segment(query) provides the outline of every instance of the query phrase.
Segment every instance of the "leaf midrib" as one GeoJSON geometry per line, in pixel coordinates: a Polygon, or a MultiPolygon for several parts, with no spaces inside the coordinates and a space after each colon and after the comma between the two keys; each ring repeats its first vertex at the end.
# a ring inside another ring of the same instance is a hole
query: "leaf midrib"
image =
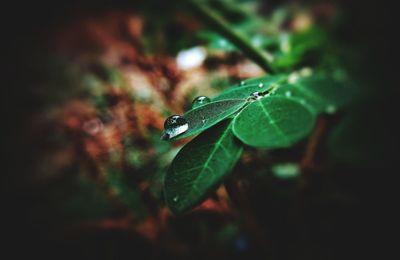
{"type": "MultiPolygon", "coordinates": [[[[206,128],[204,128],[204,124],[200,127],[190,129],[190,128],[185,132],[171,139],[172,140],[177,140],[188,137],[194,135],[195,135],[215,125],[228,117],[236,112],[242,107],[246,104],[244,99],[237,98],[233,98],[231,99],[226,99],[211,101],[214,103],[218,102],[231,101],[237,101],[239,102],[235,104],[228,108],[226,109],[230,109],[237,106],[236,110],[232,109],[231,113],[228,113],[224,116],[217,119],[211,124],[206,128]]],[[[189,113],[195,113],[196,110],[208,105],[210,105],[210,103],[206,103],[208,104],[203,105],[191,110],[187,111],[184,115],[184,118],[189,113]]],[[[190,121],[189,124],[190,126],[190,121]]]]}
{"type": "MultiPolygon", "coordinates": [[[[223,98],[223,96],[228,95],[239,90],[250,89],[254,87],[256,87],[261,83],[265,84],[266,88],[264,90],[264,87],[260,88],[261,91],[261,88],[263,92],[271,91],[275,86],[274,85],[276,84],[278,88],[286,81],[287,81],[288,76],[286,75],[282,75],[279,78],[277,74],[276,76],[270,76],[263,79],[262,77],[259,81],[259,82],[246,83],[246,85],[242,86],[233,86],[229,89],[214,97],[213,100],[217,101],[224,100],[226,100],[224,98],[220,99],[221,95],[223,98]],[[278,77],[277,79],[273,80],[269,79],[269,77],[278,77]],[[272,80],[267,83],[263,82],[263,80],[272,80]]],[[[248,93],[249,96],[252,93],[248,93]]],[[[232,99],[230,98],[225,98],[228,99],[232,99]]]]}
{"type": "Polygon", "coordinates": [[[266,115],[267,119],[269,119],[268,122],[279,134],[285,141],[287,145],[290,144],[289,140],[279,127],[277,126],[267,110],[266,109],[263,104],[260,100],[258,100],[259,104],[261,107],[263,111],[266,115]]]}
{"type": "MultiPolygon", "coordinates": [[[[192,183],[192,189],[188,192],[184,198],[183,196],[181,203],[184,204],[183,202],[187,202],[187,198],[190,198],[192,195],[193,187],[197,185],[197,181],[199,176],[200,176],[204,173],[206,169],[209,169],[210,173],[214,175],[215,175],[214,171],[208,166],[212,158],[221,145],[222,140],[224,139],[229,131],[230,127],[231,129],[232,122],[230,122],[217,142],[215,142],[215,145],[210,155],[204,164],[200,166],[197,166],[200,168],[201,166],[202,170],[199,173],[195,179],[192,183]]],[[[175,164],[174,167],[174,172],[176,172],[175,168],[175,164]]],[[[197,167],[193,167],[192,170],[195,168],[197,169],[197,167]]]]}

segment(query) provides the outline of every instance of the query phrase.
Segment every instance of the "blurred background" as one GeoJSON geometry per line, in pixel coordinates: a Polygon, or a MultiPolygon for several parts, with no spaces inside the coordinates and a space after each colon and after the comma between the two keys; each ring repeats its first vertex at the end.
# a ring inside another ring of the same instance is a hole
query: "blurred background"
{"type": "Polygon", "coordinates": [[[244,79],[265,75],[264,71],[244,56],[228,41],[204,23],[179,1],[132,1],[85,0],[85,1],[13,3],[4,7],[3,41],[9,48],[3,49],[4,81],[2,94],[5,119],[3,124],[2,145],[5,160],[2,175],[2,232],[14,258],[29,256],[58,259],[155,259],[163,257],[182,259],[226,258],[241,259],[354,259],[373,253],[383,233],[390,229],[387,206],[396,193],[390,178],[396,171],[397,140],[395,99],[398,94],[393,63],[394,33],[391,9],[385,2],[373,3],[362,1],[301,1],[209,0],[207,5],[229,21],[235,29],[245,34],[254,45],[272,52],[278,59],[276,66],[297,69],[306,66],[339,66],[357,83],[352,105],[332,115],[321,116],[314,131],[309,138],[289,149],[266,151],[247,148],[230,179],[196,209],[182,216],[173,216],[165,205],[162,189],[163,176],[170,162],[188,139],[172,142],[160,141],[165,118],[172,114],[181,114],[190,107],[193,98],[200,95],[212,96],[244,79]],[[287,44],[292,44],[293,52],[285,51],[287,44]]]}

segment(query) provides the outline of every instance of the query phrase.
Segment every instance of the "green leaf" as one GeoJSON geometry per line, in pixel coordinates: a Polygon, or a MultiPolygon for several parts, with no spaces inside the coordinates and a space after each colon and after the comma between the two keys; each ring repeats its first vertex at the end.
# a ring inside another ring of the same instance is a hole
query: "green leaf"
{"type": "Polygon", "coordinates": [[[254,147],[271,148],[279,148],[288,147],[306,136],[310,132],[314,125],[315,121],[315,116],[309,109],[297,101],[283,97],[272,97],[268,96],[257,100],[247,106],[234,118],[233,127],[234,134],[244,143],[254,147]]]}
{"type": "Polygon", "coordinates": [[[168,170],[164,182],[164,192],[167,204],[173,213],[180,214],[196,206],[213,190],[220,184],[224,177],[233,167],[240,156],[242,151],[241,144],[234,136],[231,130],[232,121],[224,121],[206,131],[195,138],[181,149],[173,161],[168,170]]]}
{"type": "Polygon", "coordinates": [[[262,92],[268,90],[274,84],[280,84],[286,81],[288,75],[281,75],[269,76],[252,79],[244,81],[227,89],[217,96],[213,98],[214,101],[228,99],[245,99],[252,93],[257,91],[262,92]]]}
{"type": "Polygon", "coordinates": [[[294,33],[284,33],[280,35],[280,50],[274,53],[274,58],[273,66],[276,68],[288,68],[293,66],[303,61],[306,55],[319,50],[323,47],[326,41],[326,34],[324,30],[317,27],[313,27],[305,31],[294,33]]]}
{"type": "Polygon", "coordinates": [[[294,82],[285,84],[279,87],[275,93],[275,94],[294,98],[308,105],[317,113],[325,112],[328,113],[333,113],[338,109],[348,104],[352,98],[353,87],[349,81],[341,79],[339,80],[333,76],[326,73],[318,73],[307,77],[299,77],[299,79],[294,82]]]}
{"type": "Polygon", "coordinates": [[[170,139],[175,140],[194,135],[209,128],[214,125],[238,111],[247,101],[240,99],[229,99],[209,103],[188,111],[183,116],[187,121],[189,127],[187,131],[180,135],[175,138],[170,139]]]}

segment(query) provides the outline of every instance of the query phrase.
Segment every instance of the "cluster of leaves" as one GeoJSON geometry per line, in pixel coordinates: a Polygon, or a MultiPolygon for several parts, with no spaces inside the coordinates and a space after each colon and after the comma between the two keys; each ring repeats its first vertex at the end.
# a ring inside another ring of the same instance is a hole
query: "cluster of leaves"
{"type": "Polygon", "coordinates": [[[308,135],[313,128],[317,116],[321,113],[332,113],[347,104],[350,100],[347,90],[350,83],[343,77],[342,73],[314,72],[307,68],[292,73],[269,76],[244,81],[227,89],[215,97],[210,102],[187,111],[183,116],[187,120],[189,127],[187,131],[172,139],[174,140],[201,133],[180,150],[170,166],[165,177],[164,186],[165,197],[168,205],[173,212],[179,214],[191,209],[197,205],[222,182],[240,157],[244,145],[267,149],[286,148],[294,144],[308,135]]]}
{"type": "MultiPolygon", "coordinates": [[[[270,18],[262,19],[251,12],[238,8],[223,1],[208,1],[209,6],[217,5],[219,12],[212,15],[226,17],[233,35],[237,35],[245,45],[250,45],[266,58],[270,68],[281,73],[244,81],[227,89],[211,99],[210,103],[195,107],[183,114],[188,123],[188,130],[170,140],[179,139],[197,134],[200,134],[180,150],[167,171],[164,181],[164,194],[169,208],[176,214],[184,213],[201,203],[224,179],[238,161],[245,145],[265,149],[288,148],[307,136],[313,128],[317,117],[322,113],[332,114],[350,102],[352,86],[344,70],[339,66],[331,52],[327,30],[319,27],[312,23],[312,17],[295,9],[278,9],[271,14],[270,18]]],[[[246,51],[222,36],[217,31],[205,30],[200,31],[198,36],[208,44],[208,48],[228,52],[243,51],[246,57],[246,51]]],[[[226,33],[226,29],[221,29],[221,33],[226,33]]]]}

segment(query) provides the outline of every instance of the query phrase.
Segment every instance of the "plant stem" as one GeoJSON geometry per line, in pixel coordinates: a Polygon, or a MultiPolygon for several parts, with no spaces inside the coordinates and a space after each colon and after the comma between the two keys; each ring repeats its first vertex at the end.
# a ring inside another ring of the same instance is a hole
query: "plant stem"
{"type": "Polygon", "coordinates": [[[246,36],[237,31],[233,29],[231,25],[217,13],[208,7],[203,3],[197,0],[185,0],[186,3],[194,13],[198,15],[199,19],[200,19],[218,32],[230,41],[250,59],[252,60],[268,73],[272,74],[276,71],[272,68],[271,63],[273,58],[271,54],[256,47],[249,42],[246,36]]]}

